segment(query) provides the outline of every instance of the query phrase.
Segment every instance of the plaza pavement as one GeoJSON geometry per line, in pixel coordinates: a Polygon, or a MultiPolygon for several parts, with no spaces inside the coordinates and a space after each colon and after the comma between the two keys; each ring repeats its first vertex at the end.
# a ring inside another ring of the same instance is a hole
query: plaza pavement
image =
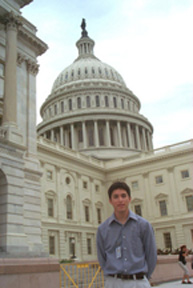
{"type": "MultiPolygon", "coordinates": [[[[178,288],[183,287],[181,288],[186,287],[188,287],[193,288],[193,284],[181,284],[181,280],[176,280],[178,281],[173,281],[161,284],[159,284],[155,286],[152,287],[167,288],[178,288]]],[[[193,278],[189,279],[192,281],[190,282],[193,282],[193,278]]]]}

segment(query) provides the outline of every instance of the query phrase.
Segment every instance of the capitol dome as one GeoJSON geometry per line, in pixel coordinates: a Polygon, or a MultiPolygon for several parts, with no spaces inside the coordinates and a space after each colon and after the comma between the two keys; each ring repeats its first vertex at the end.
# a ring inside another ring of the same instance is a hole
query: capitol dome
{"type": "Polygon", "coordinates": [[[107,160],[120,157],[124,157],[144,151],[149,151],[153,149],[152,140],[153,127],[145,117],[139,113],[140,109],[140,101],[126,85],[122,77],[114,68],[98,59],[94,54],[94,42],[88,35],[84,18],[81,25],[82,31],[81,38],[77,41],[76,45],[78,49],[78,56],[73,63],[62,71],[54,81],[51,93],[43,104],[40,111],[43,120],[37,127],[38,134],[52,141],[56,141],[65,146],[74,150],[79,151],[99,159],[107,160]]]}

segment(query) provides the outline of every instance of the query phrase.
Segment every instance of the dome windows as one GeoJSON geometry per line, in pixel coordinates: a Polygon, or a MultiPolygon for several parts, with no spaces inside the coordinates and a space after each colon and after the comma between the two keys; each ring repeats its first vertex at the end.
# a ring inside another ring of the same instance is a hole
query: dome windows
{"type": "Polygon", "coordinates": [[[69,110],[72,110],[72,99],[69,99],[68,102],[69,110]]]}
{"type": "Polygon", "coordinates": [[[109,101],[108,96],[105,96],[105,106],[108,107],[109,107],[109,101]]]}
{"type": "Polygon", "coordinates": [[[79,110],[81,107],[81,98],[79,96],[77,99],[77,106],[79,110]]]}
{"type": "Polygon", "coordinates": [[[86,99],[86,103],[88,109],[91,105],[90,100],[90,96],[87,96],[86,99]]]}
{"type": "Polygon", "coordinates": [[[117,101],[116,97],[113,97],[113,102],[114,108],[117,108],[117,101]]]}
{"type": "Polygon", "coordinates": [[[124,109],[124,99],[121,99],[121,108],[124,109]]]}
{"type": "Polygon", "coordinates": [[[98,95],[96,95],[95,99],[96,103],[96,107],[100,107],[100,100],[98,95]]]}

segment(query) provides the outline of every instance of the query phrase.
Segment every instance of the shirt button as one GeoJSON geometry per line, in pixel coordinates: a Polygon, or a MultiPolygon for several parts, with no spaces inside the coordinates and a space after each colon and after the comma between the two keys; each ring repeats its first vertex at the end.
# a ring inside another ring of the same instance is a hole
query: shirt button
{"type": "Polygon", "coordinates": [[[126,272],[127,272],[127,269],[123,270],[126,272]]]}
{"type": "Polygon", "coordinates": [[[124,240],[125,239],[125,235],[123,235],[124,240]]]}
{"type": "Polygon", "coordinates": [[[127,248],[125,247],[122,249],[127,250],[127,248]]]}
{"type": "Polygon", "coordinates": [[[125,258],[125,261],[127,261],[127,258],[125,258]]]}

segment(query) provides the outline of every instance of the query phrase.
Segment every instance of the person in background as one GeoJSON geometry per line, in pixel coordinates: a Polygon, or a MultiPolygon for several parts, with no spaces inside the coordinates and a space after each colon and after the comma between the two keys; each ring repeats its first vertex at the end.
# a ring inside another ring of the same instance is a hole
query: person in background
{"type": "Polygon", "coordinates": [[[184,271],[184,275],[182,280],[182,284],[192,284],[192,283],[189,278],[189,273],[188,269],[186,265],[186,257],[188,254],[188,250],[186,246],[187,245],[182,245],[180,248],[179,256],[178,260],[180,261],[178,262],[183,271],[184,271]],[[185,281],[187,278],[187,282],[185,281]]]}
{"type": "Polygon", "coordinates": [[[149,288],[150,284],[148,280],[155,268],[157,260],[157,252],[154,235],[152,227],[148,221],[132,212],[129,208],[129,204],[131,201],[130,188],[125,182],[116,182],[111,185],[108,190],[109,201],[114,209],[114,213],[104,222],[98,227],[97,234],[97,250],[98,260],[105,276],[105,288],[149,288]]]}

